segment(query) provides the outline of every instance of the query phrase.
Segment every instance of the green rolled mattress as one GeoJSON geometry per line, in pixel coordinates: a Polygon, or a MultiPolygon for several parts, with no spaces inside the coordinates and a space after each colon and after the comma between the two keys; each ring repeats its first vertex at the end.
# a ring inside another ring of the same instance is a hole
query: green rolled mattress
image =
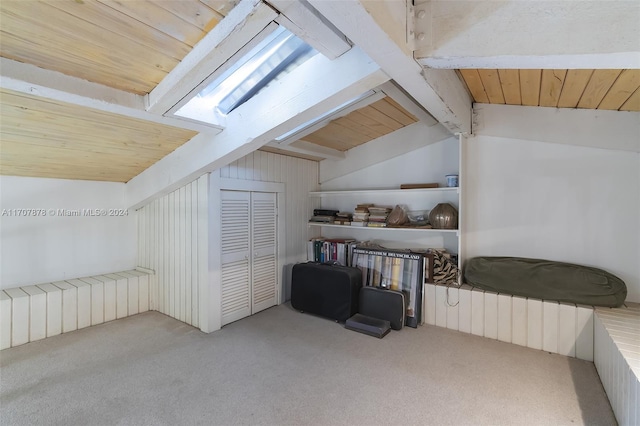
{"type": "Polygon", "coordinates": [[[466,261],[463,270],[464,281],[468,284],[486,290],[498,293],[506,293],[517,296],[587,305],[610,307],[618,307],[622,305],[627,295],[626,284],[618,277],[601,269],[573,264],[537,259],[510,257],[475,257],[466,261]]]}

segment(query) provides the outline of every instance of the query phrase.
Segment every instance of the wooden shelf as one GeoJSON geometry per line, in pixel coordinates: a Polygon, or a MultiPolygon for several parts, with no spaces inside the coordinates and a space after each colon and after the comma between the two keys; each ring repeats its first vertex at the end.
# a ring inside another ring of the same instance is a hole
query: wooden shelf
{"type": "Polygon", "coordinates": [[[310,197],[318,197],[342,195],[351,195],[378,194],[382,195],[399,194],[408,195],[406,194],[426,193],[449,192],[454,192],[458,193],[460,187],[440,187],[438,188],[405,189],[379,189],[357,190],[327,191],[316,191],[308,193],[310,197]]]}
{"type": "Polygon", "coordinates": [[[377,232],[379,231],[384,232],[392,232],[396,231],[403,232],[412,232],[435,233],[456,233],[457,235],[458,229],[440,229],[418,228],[406,228],[384,227],[365,227],[330,224],[318,223],[312,222],[308,222],[308,226],[329,227],[346,229],[357,230],[367,230],[377,232]]]}

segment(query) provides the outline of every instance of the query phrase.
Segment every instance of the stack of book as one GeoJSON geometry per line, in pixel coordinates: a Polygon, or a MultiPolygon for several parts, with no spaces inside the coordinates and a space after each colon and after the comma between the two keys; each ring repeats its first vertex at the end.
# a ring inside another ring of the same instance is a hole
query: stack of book
{"type": "Polygon", "coordinates": [[[322,209],[315,209],[312,218],[309,219],[309,222],[322,223],[327,223],[331,224],[335,221],[336,216],[339,212],[338,210],[322,209]]]}
{"type": "Polygon", "coordinates": [[[358,204],[355,209],[352,219],[351,226],[367,226],[369,219],[369,207],[373,207],[373,204],[358,204]]]}
{"type": "Polygon", "coordinates": [[[372,227],[386,227],[387,223],[386,224],[387,218],[392,209],[389,207],[383,207],[373,206],[369,208],[369,221],[367,226],[372,227]]]}
{"type": "Polygon", "coordinates": [[[336,214],[333,224],[344,225],[350,225],[351,223],[352,218],[352,214],[347,212],[340,212],[336,214]]]}

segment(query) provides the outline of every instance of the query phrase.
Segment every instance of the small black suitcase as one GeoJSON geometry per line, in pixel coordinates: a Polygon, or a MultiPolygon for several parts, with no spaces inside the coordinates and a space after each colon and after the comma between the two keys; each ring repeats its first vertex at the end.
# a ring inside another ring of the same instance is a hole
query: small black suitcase
{"type": "Polygon", "coordinates": [[[291,304],[294,309],[326,317],[340,322],[344,322],[358,311],[359,292],[362,285],[362,273],[358,268],[329,264],[309,262],[293,265],[291,288],[291,304]]]}
{"type": "Polygon", "coordinates": [[[359,313],[363,315],[389,321],[390,325],[393,330],[400,330],[405,323],[406,305],[404,292],[377,287],[367,286],[361,289],[359,300],[359,313]]]}
{"type": "Polygon", "coordinates": [[[382,338],[390,332],[390,323],[389,321],[371,317],[360,314],[356,314],[345,322],[345,328],[375,337],[382,338]]]}

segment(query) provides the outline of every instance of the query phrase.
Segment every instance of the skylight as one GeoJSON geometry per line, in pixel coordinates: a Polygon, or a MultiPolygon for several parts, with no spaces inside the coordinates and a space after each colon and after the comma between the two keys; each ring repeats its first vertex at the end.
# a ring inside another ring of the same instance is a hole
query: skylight
{"type": "Polygon", "coordinates": [[[318,53],[317,51],[286,29],[281,26],[264,40],[227,70],[209,84],[175,113],[179,116],[218,125],[222,124],[225,116],[244,103],[275,79],[318,53]]]}

